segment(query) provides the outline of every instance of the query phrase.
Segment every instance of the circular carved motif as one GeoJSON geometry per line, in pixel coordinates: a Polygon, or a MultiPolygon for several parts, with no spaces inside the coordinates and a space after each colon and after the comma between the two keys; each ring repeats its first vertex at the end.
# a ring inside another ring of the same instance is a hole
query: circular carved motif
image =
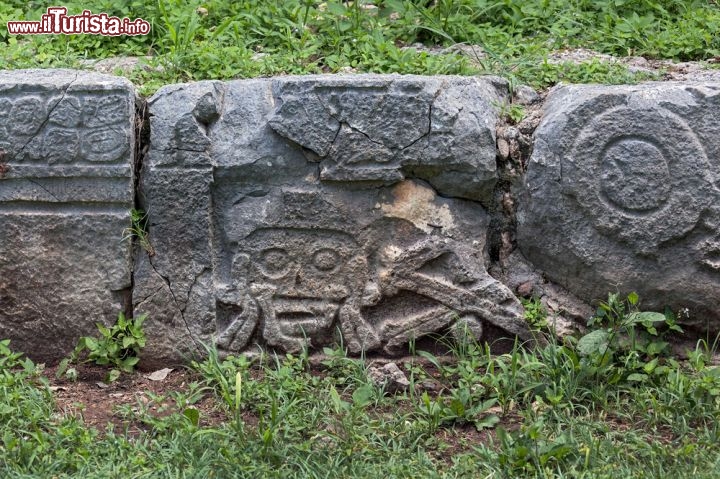
{"type": "Polygon", "coordinates": [[[601,190],[606,200],[616,208],[628,214],[656,211],[665,205],[669,197],[671,179],[666,158],[660,147],[656,146],[651,138],[635,138],[629,137],[620,139],[609,144],[603,155],[601,175],[601,190]]]}
{"type": "Polygon", "coordinates": [[[280,248],[271,248],[261,252],[260,264],[260,268],[263,274],[270,278],[280,278],[284,276],[288,273],[291,260],[287,251],[280,248]]]}
{"type": "Polygon", "coordinates": [[[314,253],[313,258],[313,265],[319,270],[323,272],[329,272],[335,269],[339,263],[340,259],[338,253],[333,250],[328,248],[323,248],[314,253]]]}
{"type": "Polygon", "coordinates": [[[65,96],[50,113],[49,122],[57,124],[66,127],[75,127],[79,125],[81,120],[82,111],[79,99],[71,96],[65,96]]]}
{"type": "Polygon", "coordinates": [[[126,152],[129,147],[129,143],[128,132],[119,128],[108,127],[103,129],[93,130],[87,133],[82,140],[82,150],[84,155],[89,161],[100,162],[109,162],[117,160],[126,152]]]}
{"type": "Polygon", "coordinates": [[[645,109],[620,106],[606,111],[587,122],[580,132],[569,153],[563,160],[563,181],[566,193],[574,197],[592,220],[596,229],[605,234],[611,234],[632,245],[640,252],[650,252],[664,242],[684,235],[695,226],[701,214],[713,197],[708,158],[701,144],[687,124],[678,116],[662,108],[645,109]]]}

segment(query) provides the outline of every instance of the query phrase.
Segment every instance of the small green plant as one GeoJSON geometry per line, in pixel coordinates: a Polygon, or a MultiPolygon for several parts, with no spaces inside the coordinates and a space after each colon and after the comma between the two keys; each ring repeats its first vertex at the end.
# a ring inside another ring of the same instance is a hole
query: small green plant
{"type": "Polygon", "coordinates": [[[149,239],[148,230],[148,214],[142,210],[138,210],[133,208],[130,212],[131,218],[131,226],[127,228],[123,231],[123,241],[129,239],[136,238],[142,248],[151,256],[155,256],[155,251],[149,239]]]}
{"type": "Polygon", "coordinates": [[[197,382],[192,382],[187,385],[187,391],[173,391],[167,394],[158,394],[148,391],[138,395],[136,405],[131,403],[122,405],[116,408],[116,414],[126,419],[133,419],[141,422],[158,433],[166,432],[170,433],[190,428],[191,429],[199,427],[201,416],[196,404],[206,396],[212,389],[197,382]]]}
{"type": "Polygon", "coordinates": [[[529,299],[521,298],[521,302],[524,308],[524,318],[533,329],[539,330],[547,328],[548,325],[547,320],[547,310],[539,298],[535,296],[529,299]]]}
{"type": "Polygon", "coordinates": [[[347,386],[362,386],[368,383],[367,367],[363,360],[359,360],[348,356],[346,349],[344,349],[342,343],[333,347],[323,347],[323,354],[327,357],[321,363],[325,369],[326,373],[336,381],[338,385],[347,386]]]}
{"type": "Polygon", "coordinates": [[[524,107],[522,105],[516,104],[509,102],[495,102],[494,106],[498,109],[498,115],[510,124],[514,125],[518,123],[523,120],[526,114],[524,107]]]}
{"type": "Polygon", "coordinates": [[[676,322],[675,315],[668,309],[664,313],[639,311],[639,296],[632,291],[624,300],[616,293],[609,293],[607,302],[601,302],[594,317],[590,319],[588,326],[597,328],[582,337],[577,344],[577,352],[586,359],[586,364],[598,373],[610,373],[610,380],[617,381],[624,379],[631,381],[646,381],[650,374],[661,374],[667,372],[668,367],[660,367],[660,357],[669,353],[669,343],[663,340],[663,336],[670,331],[682,333],[682,329],[676,322]]]}
{"type": "Polygon", "coordinates": [[[521,431],[509,433],[500,427],[497,431],[497,435],[500,441],[500,451],[497,455],[498,462],[509,477],[534,474],[538,477],[551,477],[547,474],[561,467],[577,462],[582,458],[578,446],[569,434],[564,433],[555,438],[547,438],[543,436],[544,422],[539,420],[522,429],[521,431]]]}
{"type": "Polygon", "coordinates": [[[139,354],[146,342],[145,334],[142,328],[143,323],[146,319],[146,314],[133,318],[126,318],[124,314],[120,312],[116,324],[109,328],[97,322],[100,337],[95,338],[87,336],[81,337],[71,355],[60,363],[56,373],[58,377],[65,375],[71,377],[77,373],[72,368],[68,368],[70,364],[93,363],[97,365],[112,367],[107,377],[108,382],[114,381],[120,376],[121,372],[132,372],[139,360],[139,354]]]}
{"type": "Polygon", "coordinates": [[[217,395],[228,409],[236,414],[238,419],[243,407],[243,394],[242,389],[244,383],[246,389],[251,382],[248,375],[248,371],[253,362],[246,356],[242,355],[238,356],[230,355],[221,359],[216,348],[203,344],[206,354],[204,359],[191,361],[191,368],[197,372],[204,378],[205,382],[217,395]]]}

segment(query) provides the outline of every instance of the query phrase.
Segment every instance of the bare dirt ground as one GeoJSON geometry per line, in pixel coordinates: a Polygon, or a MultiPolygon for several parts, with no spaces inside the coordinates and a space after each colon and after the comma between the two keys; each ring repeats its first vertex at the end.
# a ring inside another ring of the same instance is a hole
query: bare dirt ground
{"type": "MultiPolygon", "coordinates": [[[[152,372],[137,371],[131,374],[122,374],[119,379],[111,383],[104,382],[108,372],[108,368],[91,365],[81,365],[76,367],[78,374],[75,380],[55,378],[57,367],[47,367],[42,374],[48,379],[59,413],[78,418],[88,427],[93,427],[103,434],[110,426],[115,433],[136,437],[150,431],[152,427],[141,421],[138,413],[144,412],[149,415],[159,417],[181,411],[187,405],[177,404],[175,397],[185,397],[193,388],[197,390],[202,378],[195,372],[182,368],[172,370],[161,380],[150,379],[152,372]]],[[[441,450],[436,451],[439,458],[446,457],[447,452],[467,451],[474,445],[496,443],[496,434],[494,429],[477,430],[472,424],[461,424],[450,427],[441,427],[434,433],[441,450]]],[[[422,367],[430,376],[415,386],[418,394],[427,391],[430,396],[436,396],[444,392],[439,373],[427,360],[417,357],[391,359],[379,358],[367,360],[367,366],[380,367],[389,362],[395,362],[407,376],[409,372],[405,366],[411,363],[422,367]]],[[[191,405],[200,411],[200,427],[216,426],[230,418],[210,389],[203,391],[201,399],[191,405]]],[[[499,415],[502,421],[499,425],[510,431],[518,429],[523,420],[520,416],[511,412],[504,416],[498,406],[489,412],[499,415]]],[[[321,364],[328,358],[322,355],[310,357],[312,375],[328,375],[327,368],[321,364]]],[[[413,412],[413,404],[400,402],[400,408],[386,411],[378,410],[377,414],[404,414],[413,412]]],[[[258,418],[250,411],[243,414],[245,425],[252,427],[258,424],[258,418]]],[[[263,375],[259,368],[251,368],[250,373],[253,378],[258,379],[263,375]]],[[[453,361],[451,357],[440,357],[442,363],[453,361]]]]}
{"type": "MultiPolygon", "coordinates": [[[[58,412],[82,419],[85,425],[104,431],[110,423],[116,432],[125,431],[130,435],[137,435],[147,430],[148,426],[131,417],[125,417],[123,410],[136,413],[142,410],[154,415],[163,415],[181,409],[172,399],[172,392],[190,392],[190,384],[200,380],[196,373],[185,369],[174,369],[162,380],[149,380],[150,373],[137,372],[130,374],[122,374],[119,379],[111,383],[104,382],[108,372],[108,368],[91,365],[81,365],[76,367],[79,376],[73,381],[64,378],[60,379],[55,377],[56,367],[47,368],[43,374],[48,378],[57,406],[58,412]]],[[[199,408],[204,425],[219,423],[225,419],[225,415],[213,396],[208,392],[192,407],[199,408]]]]}

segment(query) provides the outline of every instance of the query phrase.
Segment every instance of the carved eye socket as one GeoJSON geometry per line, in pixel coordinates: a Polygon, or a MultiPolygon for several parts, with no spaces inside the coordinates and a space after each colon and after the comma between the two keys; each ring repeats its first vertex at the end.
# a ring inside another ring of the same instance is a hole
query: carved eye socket
{"type": "Polygon", "coordinates": [[[278,248],[273,248],[265,250],[261,253],[260,264],[262,272],[268,276],[273,277],[280,277],[287,273],[290,263],[290,258],[286,250],[278,248]]]}
{"type": "Polygon", "coordinates": [[[284,113],[285,113],[290,116],[295,116],[297,115],[299,111],[298,106],[295,102],[289,102],[284,105],[284,113]]]}
{"type": "Polygon", "coordinates": [[[326,249],[321,249],[315,252],[313,256],[313,264],[318,270],[326,272],[331,271],[336,268],[339,263],[339,256],[337,252],[331,249],[324,248],[326,249]]]}

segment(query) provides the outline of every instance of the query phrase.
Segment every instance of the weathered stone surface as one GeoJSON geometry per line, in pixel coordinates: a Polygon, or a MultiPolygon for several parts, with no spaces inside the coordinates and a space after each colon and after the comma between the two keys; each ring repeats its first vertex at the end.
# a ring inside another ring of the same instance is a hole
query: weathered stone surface
{"type": "Polygon", "coordinates": [[[385,393],[392,394],[407,391],[410,386],[410,382],[404,372],[398,366],[395,362],[390,362],[380,367],[370,366],[368,370],[368,376],[375,386],[382,389],[385,393]]]}
{"type": "Polygon", "coordinates": [[[36,359],[58,359],[70,351],[79,337],[96,333],[95,323],[113,324],[119,313],[129,306],[131,279],[131,248],[129,242],[121,242],[123,231],[130,224],[129,211],[133,203],[132,183],[135,106],[134,88],[126,79],[65,70],[0,71],[0,338],[12,338],[13,347],[36,359]]]}
{"type": "Polygon", "coordinates": [[[720,329],[720,182],[720,83],[653,83],[634,86],[566,86],[555,89],[547,100],[544,117],[535,135],[535,143],[518,216],[518,242],[523,253],[551,279],[588,301],[606,298],[608,290],[638,291],[646,308],[689,308],[690,317],[686,324],[702,328],[720,329]]]}
{"type": "Polygon", "coordinates": [[[408,177],[420,178],[429,182],[440,194],[478,200],[487,204],[491,198],[497,178],[495,159],[495,126],[497,119],[493,104],[505,99],[491,83],[471,78],[392,76],[344,76],[309,77],[275,82],[274,95],[281,104],[269,121],[270,126],[279,134],[314,152],[321,160],[320,178],[325,181],[373,181],[390,184],[408,177]]]}
{"type": "Polygon", "coordinates": [[[148,313],[149,357],[175,359],[192,353],[194,345],[214,342],[222,350],[236,352],[257,344],[297,352],[307,340],[313,347],[326,344],[340,336],[351,351],[372,350],[401,353],[410,339],[434,333],[460,321],[476,334],[495,327],[529,338],[518,301],[508,289],[487,274],[485,239],[489,218],[481,203],[449,196],[482,199],[491,194],[495,179],[494,103],[499,97],[493,85],[477,79],[380,76],[290,78],[199,83],[162,88],[150,101],[151,143],[142,174],[143,201],[150,216],[150,237],[157,255],[140,257],[135,271],[134,312],[148,313]]]}

